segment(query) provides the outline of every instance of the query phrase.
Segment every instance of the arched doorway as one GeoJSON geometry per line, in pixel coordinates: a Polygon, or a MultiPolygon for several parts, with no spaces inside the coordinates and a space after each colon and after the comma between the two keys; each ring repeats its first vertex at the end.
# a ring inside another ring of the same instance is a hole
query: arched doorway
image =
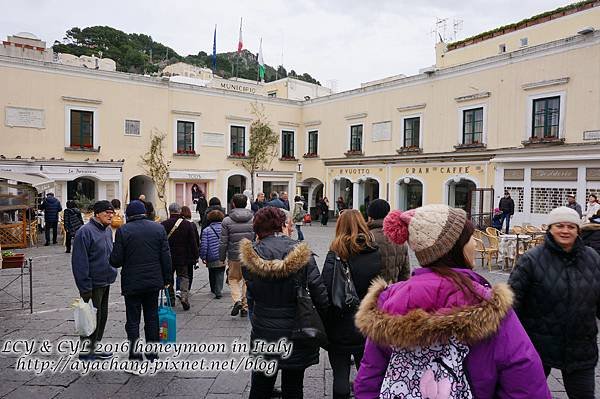
{"type": "Polygon", "coordinates": [[[227,189],[227,209],[229,209],[231,200],[234,194],[242,194],[246,187],[246,177],[241,175],[233,175],[228,178],[227,189]]]}
{"type": "Polygon", "coordinates": [[[355,208],[356,209],[360,209],[360,206],[365,205],[365,211],[371,201],[379,198],[379,182],[372,178],[363,178],[359,185],[359,199],[358,197],[359,202],[355,208]]]}
{"type": "Polygon", "coordinates": [[[129,192],[128,198],[126,198],[127,203],[133,200],[139,199],[140,195],[144,195],[147,201],[155,202],[156,193],[155,186],[151,178],[145,175],[139,175],[132,177],[129,181],[129,192]]]}
{"type": "Polygon", "coordinates": [[[406,177],[398,181],[397,186],[397,208],[404,211],[417,208],[423,205],[423,184],[419,180],[406,177]]]}
{"type": "Polygon", "coordinates": [[[352,208],[354,203],[353,193],[354,183],[347,178],[343,177],[337,177],[334,182],[334,188],[333,192],[334,194],[333,198],[329,198],[330,204],[330,208],[335,210],[337,213],[337,200],[341,197],[345,204],[346,208],[352,208]]]}
{"type": "Polygon", "coordinates": [[[76,201],[78,207],[83,211],[87,211],[87,208],[93,204],[97,198],[97,192],[96,181],[93,179],[85,177],[81,177],[67,183],[67,199],[76,201]]]}
{"type": "Polygon", "coordinates": [[[467,211],[467,207],[469,202],[469,198],[470,192],[476,188],[476,184],[472,181],[468,179],[455,177],[447,183],[448,201],[448,205],[452,207],[459,208],[467,211]]]}

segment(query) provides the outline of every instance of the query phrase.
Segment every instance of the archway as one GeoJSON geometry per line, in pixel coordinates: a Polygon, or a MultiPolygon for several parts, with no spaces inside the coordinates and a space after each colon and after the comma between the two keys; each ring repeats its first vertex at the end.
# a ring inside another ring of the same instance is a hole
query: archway
{"type": "Polygon", "coordinates": [[[476,188],[476,183],[468,179],[456,177],[447,182],[448,204],[449,206],[462,209],[467,211],[467,206],[469,202],[469,198],[470,192],[476,188]]]}
{"type": "Polygon", "coordinates": [[[337,200],[341,197],[343,201],[346,208],[352,208],[354,203],[354,197],[353,199],[354,189],[354,183],[350,179],[343,177],[337,177],[334,182],[333,198],[329,198],[330,202],[330,208],[338,210],[337,200]]]}
{"type": "Polygon", "coordinates": [[[127,203],[133,200],[137,200],[142,195],[144,195],[147,201],[155,202],[156,192],[155,186],[151,178],[145,175],[139,175],[132,177],[129,181],[129,189],[128,198],[126,198],[127,203]]]}
{"type": "Polygon", "coordinates": [[[97,187],[95,179],[85,177],[81,177],[67,182],[67,199],[76,201],[79,208],[83,211],[87,211],[87,208],[93,204],[97,198],[97,187]]]}
{"type": "Polygon", "coordinates": [[[236,174],[237,175],[232,175],[228,177],[227,184],[227,208],[229,209],[232,197],[236,194],[242,194],[246,187],[246,182],[247,180],[245,176],[236,174]]]}
{"type": "Polygon", "coordinates": [[[423,186],[422,182],[416,179],[408,177],[405,177],[397,182],[397,208],[404,211],[417,208],[423,205],[423,186]]]}
{"type": "Polygon", "coordinates": [[[361,179],[359,185],[358,201],[356,209],[360,209],[360,206],[365,205],[365,211],[371,201],[379,198],[379,194],[380,186],[378,181],[373,178],[367,177],[361,179]]]}

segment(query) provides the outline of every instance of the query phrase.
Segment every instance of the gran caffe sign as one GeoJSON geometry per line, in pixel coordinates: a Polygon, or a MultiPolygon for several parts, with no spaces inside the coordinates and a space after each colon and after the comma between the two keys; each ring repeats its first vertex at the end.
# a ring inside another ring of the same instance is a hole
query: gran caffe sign
{"type": "MultiPolygon", "coordinates": [[[[471,166],[436,166],[432,167],[404,167],[398,168],[402,173],[409,174],[445,174],[465,174],[472,173],[474,168],[471,166]]],[[[353,168],[350,167],[346,168],[331,170],[330,173],[350,176],[357,176],[368,175],[372,172],[381,172],[382,168],[376,168],[372,169],[368,168],[353,168]]],[[[475,167],[475,171],[476,173],[480,172],[481,167],[475,167]]]]}

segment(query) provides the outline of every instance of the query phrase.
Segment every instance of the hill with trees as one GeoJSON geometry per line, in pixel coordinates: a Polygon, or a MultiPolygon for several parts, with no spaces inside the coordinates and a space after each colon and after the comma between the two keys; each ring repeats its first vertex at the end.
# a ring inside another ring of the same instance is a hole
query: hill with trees
{"type": "MultiPolygon", "coordinates": [[[[171,48],[153,40],[150,35],[134,33],[127,33],[108,26],[93,26],[81,29],[77,27],[67,30],[63,41],[54,41],[53,50],[56,52],[72,54],[78,56],[84,55],[111,58],[116,62],[118,71],[142,74],[150,74],[157,73],[166,66],[178,62],[183,62],[202,67],[212,68],[212,55],[202,51],[195,55],[182,56],[171,48]]],[[[239,55],[235,52],[217,53],[215,74],[228,79],[234,76],[257,81],[258,73],[257,55],[245,49],[239,55]]],[[[321,85],[309,73],[297,73],[293,70],[287,71],[281,64],[276,68],[265,64],[265,81],[271,81],[285,77],[289,77],[321,85]]]]}

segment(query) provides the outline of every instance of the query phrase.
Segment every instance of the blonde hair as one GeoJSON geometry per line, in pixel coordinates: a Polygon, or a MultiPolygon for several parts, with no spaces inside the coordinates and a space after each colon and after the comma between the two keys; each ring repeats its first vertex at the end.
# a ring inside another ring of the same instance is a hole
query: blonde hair
{"type": "Polygon", "coordinates": [[[374,239],[363,216],[358,210],[351,209],[341,212],[336,224],[336,231],[334,239],[330,246],[330,250],[336,253],[341,259],[346,261],[351,257],[358,254],[363,250],[369,248],[375,248],[374,239]]]}

